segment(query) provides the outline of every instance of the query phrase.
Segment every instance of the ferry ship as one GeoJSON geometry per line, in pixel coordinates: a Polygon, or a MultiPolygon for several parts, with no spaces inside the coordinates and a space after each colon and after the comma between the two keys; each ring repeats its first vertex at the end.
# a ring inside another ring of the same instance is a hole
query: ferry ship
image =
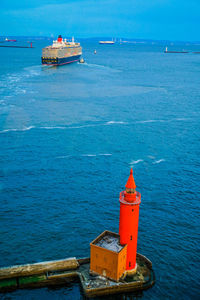
{"type": "Polygon", "coordinates": [[[114,44],[116,42],[112,41],[99,41],[99,44],[114,44]]]}
{"type": "Polygon", "coordinates": [[[82,48],[80,45],[80,43],[74,42],[74,38],[73,37],[71,42],[70,42],[65,39],[63,40],[62,36],[60,35],[59,35],[57,40],[53,41],[53,44],[42,49],[42,56],[41,61],[42,59],[42,64],[47,65],[62,65],[74,62],[79,61],[80,57],[82,54],[82,48]]]}

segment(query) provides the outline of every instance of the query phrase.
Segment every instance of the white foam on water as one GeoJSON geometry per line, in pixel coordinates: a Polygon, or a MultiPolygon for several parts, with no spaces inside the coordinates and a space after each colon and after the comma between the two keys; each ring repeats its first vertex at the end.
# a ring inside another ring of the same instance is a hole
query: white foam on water
{"type": "Polygon", "coordinates": [[[16,128],[12,129],[7,129],[0,131],[0,133],[12,132],[21,131],[27,131],[32,129],[36,127],[34,126],[28,126],[30,127],[26,127],[19,129],[21,128],[18,128],[14,129],[16,128]]]}
{"type": "Polygon", "coordinates": [[[192,119],[190,118],[176,118],[172,120],[179,121],[187,121],[192,119]]]}
{"type": "Polygon", "coordinates": [[[163,122],[164,123],[176,121],[187,121],[192,119],[190,118],[174,118],[172,119],[165,120],[161,119],[153,119],[140,121],[136,121],[136,123],[140,123],[141,124],[146,123],[150,123],[163,122]]]}
{"type": "Polygon", "coordinates": [[[51,129],[49,130],[54,129],[78,129],[91,127],[95,127],[108,125],[119,124],[126,124],[125,122],[119,121],[111,121],[107,122],[103,124],[92,124],[72,126],[46,126],[40,127],[38,128],[45,129],[51,129]]]}
{"type": "Polygon", "coordinates": [[[42,126],[38,128],[43,129],[49,130],[58,129],[63,129],[61,130],[66,129],[67,129],[67,127],[61,126],[42,126]]]}
{"type": "Polygon", "coordinates": [[[130,165],[134,165],[144,161],[143,159],[140,159],[136,160],[134,162],[134,160],[130,162],[130,165]]]}
{"type": "Polygon", "coordinates": [[[16,91],[16,94],[25,94],[27,91],[26,90],[21,88],[18,88],[14,91],[16,91]]]}
{"type": "Polygon", "coordinates": [[[18,129],[6,129],[1,131],[0,132],[1,133],[11,132],[14,131],[18,131],[18,129]]]}
{"type": "Polygon", "coordinates": [[[78,64],[83,65],[84,67],[84,65],[91,68],[97,68],[111,71],[112,72],[121,72],[121,70],[111,68],[111,67],[103,65],[88,63],[87,62],[83,63],[78,62],[78,64]]]}
{"type": "Polygon", "coordinates": [[[110,68],[103,65],[93,64],[89,63],[91,64],[87,64],[87,66],[91,67],[102,68],[106,68],[104,69],[110,68]]]}
{"type": "Polygon", "coordinates": [[[16,74],[12,75],[9,75],[7,78],[10,84],[11,83],[15,83],[19,81],[20,81],[21,77],[20,75],[16,74]]]}
{"type": "Polygon", "coordinates": [[[141,123],[139,124],[148,123],[161,122],[167,122],[164,120],[157,120],[152,119],[148,120],[138,121],[135,123],[141,123]]]}
{"type": "Polygon", "coordinates": [[[76,129],[89,127],[93,127],[100,126],[100,124],[87,124],[89,125],[86,125],[72,126],[67,127],[71,129],[76,129]]]}
{"type": "Polygon", "coordinates": [[[31,70],[30,73],[31,78],[32,77],[35,76],[39,76],[41,73],[35,70],[31,70]]]}
{"type": "Polygon", "coordinates": [[[165,161],[165,159],[159,159],[161,160],[157,160],[152,163],[154,164],[158,164],[165,161]]]}
{"type": "Polygon", "coordinates": [[[98,154],[86,154],[80,155],[86,157],[90,157],[103,156],[112,156],[112,154],[108,153],[102,153],[98,154]]]}
{"type": "MultiPolygon", "coordinates": [[[[32,126],[24,128],[8,129],[7,129],[0,131],[0,133],[10,132],[13,131],[13,132],[16,131],[24,131],[29,130],[33,128],[43,129],[48,130],[53,130],[58,129],[62,130],[69,129],[75,129],[87,127],[100,126],[98,125],[83,125],[81,126],[68,126],[70,127],[66,126],[42,126],[38,127],[32,126]]],[[[2,101],[2,105],[4,105],[3,103],[2,101]]]]}
{"type": "Polygon", "coordinates": [[[127,124],[127,123],[120,121],[111,121],[101,124],[90,124],[86,125],[74,126],[69,126],[68,128],[76,129],[89,127],[93,127],[104,126],[116,124],[127,124]]]}
{"type": "Polygon", "coordinates": [[[36,127],[34,126],[28,126],[30,127],[26,127],[20,130],[21,131],[27,131],[32,129],[36,127]]]}
{"type": "Polygon", "coordinates": [[[70,155],[67,155],[63,156],[59,156],[55,158],[61,159],[68,158],[72,156],[70,155]]]}
{"type": "Polygon", "coordinates": [[[41,75],[41,65],[37,65],[33,66],[24,68],[24,72],[25,70],[24,75],[26,77],[32,77],[41,75]]]}
{"type": "MultiPolygon", "coordinates": [[[[35,66],[31,67],[25,68],[20,72],[14,73],[8,73],[3,76],[3,82],[1,85],[5,90],[6,88],[6,92],[8,92],[13,96],[17,94],[25,94],[27,93],[26,86],[27,88],[26,80],[33,77],[38,76],[42,74],[40,68],[40,66],[35,66]]],[[[8,96],[4,96],[5,99],[8,96]]]]}
{"type": "Polygon", "coordinates": [[[127,124],[125,122],[121,121],[109,121],[104,124],[106,125],[119,124],[127,124]]]}
{"type": "MultiPolygon", "coordinates": [[[[84,125],[77,125],[72,126],[68,125],[58,126],[41,126],[36,128],[50,130],[58,129],[63,130],[74,129],[78,129],[92,127],[104,126],[113,125],[125,125],[129,123],[122,121],[115,121],[111,120],[113,121],[108,121],[105,123],[88,124],[84,125]]],[[[0,131],[0,133],[4,132],[15,131],[23,131],[35,128],[35,126],[30,126],[29,128],[15,129],[7,129],[0,131]]],[[[139,121],[135,123],[146,123],[159,121],[157,122],[163,122],[163,120],[148,120],[144,121],[139,121]]],[[[5,105],[4,102],[4,100],[0,100],[0,105],[5,105]]],[[[25,93],[25,89],[23,92],[25,93]]],[[[35,101],[34,99],[33,101],[35,101]]],[[[152,158],[153,160],[153,157],[152,158]]],[[[139,161],[140,163],[140,160],[139,161]]]]}
{"type": "Polygon", "coordinates": [[[96,157],[98,155],[94,154],[84,154],[80,156],[89,157],[96,157]]]}
{"type": "Polygon", "coordinates": [[[90,157],[105,156],[110,156],[113,154],[107,153],[101,153],[99,154],[88,154],[74,155],[68,155],[58,156],[55,158],[62,159],[78,156],[79,157],[90,157]]]}

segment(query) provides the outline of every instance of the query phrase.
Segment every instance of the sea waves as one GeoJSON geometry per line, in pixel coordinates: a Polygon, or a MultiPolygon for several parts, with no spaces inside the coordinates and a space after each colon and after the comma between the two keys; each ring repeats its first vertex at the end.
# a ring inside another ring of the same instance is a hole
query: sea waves
{"type": "MultiPolygon", "coordinates": [[[[57,159],[68,159],[80,157],[85,158],[83,157],[87,158],[102,157],[100,156],[107,157],[114,155],[111,153],[89,153],[87,154],[81,154],[67,155],[63,155],[55,157],[57,159]]],[[[130,167],[134,167],[133,166],[143,162],[147,163],[152,165],[159,164],[162,162],[165,162],[165,160],[163,157],[162,159],[152,160],[144,159],[132,160],[129,164],[130,167]]]]}
{"type": "Polygon", "coordinates": [[[191,118],[174,118],[170,119],[154,119],[146,120],[136,121],[135,123],[139,124],[152,123],[166,123],[176,121],[190,121],[193,119],[191,118]]]}
{"type": "Polygon", "coordinates": [[[58,156],[55,158],[60,159],[64,159],[74,157],[78,157],[76,156],[81,157],[90,157],[105,156],[112,156],[112,154],[110,153],[100,153],[98,154],[86,154],[74,155],[70,155],[58,156]]]}
{"type": "Polygon", "coordinates": [[[158,164],[165,161],[165,159],[161,159],[154,161],[153,164],[158,164]]]}
{"type": "Polygon", "coordinates": [[[144,161],[143,159],[140,159],[136,160],[134,162],[134,160],[130,162],[130,165],[134,165],[144,161]]]}
{"type": "Polygon", "coordinates": [[[39,65],[37,66],[33,66],[26,68],[19,72],[9,73],[3,75],[0,81],[0,86],[2,90],[1,91],[3,95],[3,100],[8,99],[6,98],[21,94],[26,94],[27,92],[27,80],[36,76],[38,76],[42,75],[41,71],[41,67],[39,65]]]}
{"type": "Polygon", "coordinates": [[[125,124],[125,122],[119,121],[110,121],[105,123],[99,124],[90,124],[78,125],[70,126],[72,125],[60,126],[32,126],[20,128],[11,128],[5,129],[0,131],[0,133],[13,132],[27,131],[31,129],[38,129],[53,130],[58,129],[63,130],[74,129],[78,129],[92,127],[102,126],[118,124],[125,124]]]}
{"type": "Polygon", "coordinates": [[[149,163],[154,165],[155,164],[160,164],[161,162],[165,162],[165,159],[164,158],[158,159],[156,160],[154,156],[150,156],[149,154],[148,159],[141,159],[133,160],[129,163],[130,167],[134,167],[133,166],[143,162],[150,164],[149,163]]]}
{"type": "Polygon", "coordinates": [[[28,131],[36,127],[34,126],[28,126],[30,127],[25,127],[20,129],[18,128],[14,129],[16,128],[10,129],[3,129],[5,130],[0,131],[0,133],[13,132],[28,131]]]}
{"type": "MultiPolygon", "coordinates": [[[[31,125],[27,127],[19,128],[9,128],[1,130],[0,133],[13,132],[27,131],[31,129],[38,129],[53,130],[58,129],[56,130],[61,130],[78,129],[92,127],[106,126],[123,125],[131,126],[137,124],[144,124],[160,122],[164,123],[176,121],[191,121],[194,119],[190,118],[173,118],[175,119],[161,120],[157,119],[153,120],[154,119],[140,121],[130,122],[119,121],[115,121],[113,120],[101,123],[86,124],[80,125],[71,124],[71,125],[51,126],[37,126],[31,125]]],[[[0,100],[3,101],[2,103],[4,106],[4,101],[5,100],[0,100]]]]}
{"type": "Polygon", "coordinates": [[[103,125],[107,125],[120,124],[128,124],[126,122],[120,121],[109,121],[107,122],[103,125]]]}
{"type": "Polygon", "coordinates": [[[84,64],[82,63],[77,63],[80,64],[82,66],[83,66],[96,69],[101,69],[106,71],[118,73],[118,72],[122,72],[123,71],[113,68],[112,68],[108,66],[96,64],[89,63],[85,62],[84,64]]]}

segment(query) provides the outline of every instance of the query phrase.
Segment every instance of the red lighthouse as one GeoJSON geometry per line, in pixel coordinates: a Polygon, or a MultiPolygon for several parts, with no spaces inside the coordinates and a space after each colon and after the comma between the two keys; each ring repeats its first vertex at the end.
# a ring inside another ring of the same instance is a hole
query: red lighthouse
{"type": "Polygon", "coordinates": [[[129,178],[125,187],[125,191],[121,191],[119,199],[120,203],[120,217],[119,226],[120,244],[123,245],[127,244],[127,252],[126,267],[126,271],[130,272],[134,272],[137,267],[136,263],[137,245],[138,228],[139,216],[139,206],[141,202],[141,194],[136,191],[136,187],[135,182],[133,176],[133,170],[131,169],[129,178]]]}

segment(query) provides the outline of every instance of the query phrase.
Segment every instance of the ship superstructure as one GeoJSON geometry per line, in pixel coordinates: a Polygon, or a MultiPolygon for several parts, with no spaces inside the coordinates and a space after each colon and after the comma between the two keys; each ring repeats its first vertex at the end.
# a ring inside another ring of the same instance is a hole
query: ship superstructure
{"type": "Polygon", "coordinates": [[[71,41],[67,41],[65,38],[64,41],[61,35],[59,35],[57,40],[53,41],[53,44],[42,49],[42,64],[49,65],[62,65],[78,61],[79,60],[81,55],[82,55],[82,48],[79,43],[75,42],[73,37],[71,41]]]}

